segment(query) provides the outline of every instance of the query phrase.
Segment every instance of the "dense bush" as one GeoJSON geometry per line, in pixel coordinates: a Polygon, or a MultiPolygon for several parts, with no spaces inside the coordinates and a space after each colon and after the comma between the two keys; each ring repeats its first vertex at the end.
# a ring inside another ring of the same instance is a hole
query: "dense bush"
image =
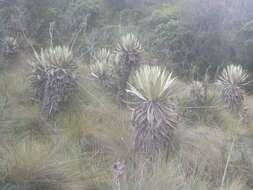
{"type": "Polygon", "coordinates": [[[208,72],[213,76],[219,67],[224,64],[229,60],[233,60],[235,57],[235,51],[232,43],[233,39],[229,38],[224,32],[225,29],[229,27],[234,27],[227,21],[228,17],[228,5],[225,6],[223,3],[213,3],[208,0],[193,0],[191,1],[184,1],[176,3],[172,3],[164,5],[153,11],[152,15],[144,23],[146,30],[148,25],[149,35],[148,33],[149,38],[147,43],[151,50],[165,61],[169,59],[173,62],[171,65],[180,76],[186,78],[190,78],[192,68],[194,68],[199,75],[203,77],[209,67],[208,72]]]}
{"type": "Polygon", "coordinates": [[[164,5],[158,9],[154,10],[152,14],[148,19],[148,20],[143,23],[145,29],[148,29],[148,31],[151,31],[149,38],[148,44],[147,45],[154,53],[159,55],[164,60],[170,59],[171,57],[172,46],[175,41],[176,43],[177,37],[178,39],[179,21],[178,8],[174,5],[166,4],[168,5],[164,5]]]}

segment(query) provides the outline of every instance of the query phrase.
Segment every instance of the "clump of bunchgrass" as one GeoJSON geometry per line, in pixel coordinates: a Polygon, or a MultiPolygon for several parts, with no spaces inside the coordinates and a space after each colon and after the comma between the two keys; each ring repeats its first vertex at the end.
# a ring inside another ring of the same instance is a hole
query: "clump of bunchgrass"
{"type": "Polygon", "coordinates": [[[226,160],[226,154],[228,150],[228,146],[227,142],[229,142],[227,138],[225,133],[220,129],[211,128],[204,126],[200,126],[202,127],[188,128],[185,127],[177,131],[176,136],[177,142],[180,148],[178,150],[177,154],[180,161],[184,169],[187,173],[189,175],[197,174],[202,177],[208,181],[218,185],[220,184],[224,171],[226,160]]]}
{"type": "Polygon", "coordinates": [[[72,160],[70,157],[66,156],[58,150],[54,146],[42,144],[32,141],[24,140],[23,142],[10,144],[2,148],[0,153],[1,163],[1,180],[0,185],[1,189],[12,190],[17,190],[21,189],[26,190],[59,190],[57,189],[67,190],[71,189],[80,190],[84,187],[82,180],[81,175],[79,168],[78,160],[74,159],[72,160]]]}

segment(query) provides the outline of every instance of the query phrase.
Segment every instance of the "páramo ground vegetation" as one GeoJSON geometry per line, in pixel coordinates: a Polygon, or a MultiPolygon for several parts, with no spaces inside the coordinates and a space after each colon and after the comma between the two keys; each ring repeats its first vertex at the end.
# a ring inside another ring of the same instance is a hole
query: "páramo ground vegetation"
{"type": "Polygon", "coordinates": [[[253,54],[253,2],[249,0],[240,1],[236,0],[180,0],[176,1],[150,0],[53,0],[0,0],[0,190],[167,190],[249,190],[253,188],[253,98],[252,94],[253,54]]]}

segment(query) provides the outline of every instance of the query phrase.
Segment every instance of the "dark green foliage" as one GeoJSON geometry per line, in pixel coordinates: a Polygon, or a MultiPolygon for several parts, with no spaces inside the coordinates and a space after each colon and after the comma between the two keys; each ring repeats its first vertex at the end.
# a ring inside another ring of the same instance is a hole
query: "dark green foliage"
{"type": "MultiPolygon", "coordinates": [[[[96,22],[100,15],[102,10],[101,11],[102,1],[100,0],[94,0],[96,1],[88,0],[71,0],[73,1],[66,2],[66,6],[63,10],[59,10],[58,19],[56,20],[57,24],[57,28],[61,34],[65,33],[65,37],[71,37],[66,35],[68,35],[79,30],[83,27],[84,32],[85,31],[89,31],[90,32],[96,24],[96,22]]],[[[59,2],[59,6],[63,3],[59,2]]]]}
{"type": "Polygon", "coordinates": [[[227,44],[224,44],[223,33],[223,27],[222,22],[224,19],[224,14],[226,10],[222,3],[217,3],[207,0],[196,0],[188,3],[182,12],[183,16],[181,25],[183,26],[183,30],[181,39],[183,44],[181,52],[183,52],[182,59],[178,61],[181,66],[187,64],[188,68],[192,68],[192,65],[197,65],[197,73],[205,73],[206,68],[209,67],[209,72],[213,74],[216,72],[217,66],[223,64],[224,61],[229,54],[226,52],[227,48],[227,44]]]}
{"type": "Polygon", "coordinates": [[[52,7],[50,5],[50,1],[48,0],[26,0],[24,1],[25,21],[25,28],[29,36],[38,41],[41,42],[45,39],[48,38],[48,33],[50,22],[54,21],[54,19],[56,15],[56,10],[52,7]]]}
{"type": "Polygon", "coordinates": [[[51,22],[55,22],[54,33],[54,41],[58,43],[76,44],[77,49],[77,53],[89,58],[92,52],[99,47],[112,47],[118,36],[122,35],[123,31],[141,31],[141,40],[143,41],[147,51],[155,55],[166,64],[170,60],[171,64],[176,72],[185,78],[189,78],[192,67],[201,75],[204,75],[207,67],[210,67],[209,72],[212,76],[219,66],[231,60],[238,60],[250,69],[251,61],[251,49],[252,44],[251,39],[250,23],[252,19],[251,11],[252,3],[248,0],[244,3],[233,0],[231,2],[203,0],[160,1],[106,0],[73,0],[69,1],[65,0],[58,0],[54,1],[46,0],[12,0],[10,1],[4,0],[0,2],[0,11],[1,19],[0,34],[15,37],[25,31],[27,35],[34,41],[44,45],[49,42],[49,27],[51,22]]]}
{"type": "Polygon", "coordinates": [[[3,0],[1,1],[0,2],[0,15],[1,19],[0,20],[1,28],[1,32],[4,32],[5,35],[9,35],[15,37],[23,30],[23,22],[24,16],[22,10],[23,10],[23,6],[22,1],[14,0],[3,0]]]}
{"type": "Polygon", "coordinates": [[[213,75],[216,71],[218,67],[228,60],[233,59],[234,55],[230,42],[224,37],[224,29],[226,26],[222,23],[225,18],[224,14],[227,12],[224,6],[212,2],[208,0],[194,0],[192,1],[185,1],[182,3],[177,3],[164,5],[154,11],[148,21],[148,23],[144,23],[144,25],[148,25],[148,29],[150,32],[148,46],[151,47],[152,51],[165,61],[165,65],[170,59],[173,63],[171,65],[179,75],[185,78],[191,77],[191,70],[195,67],[196,72],[203,76],[205,73],[207,68],[209,68],[209,74],[213,75]]]}
{"type": "Polygon", "coordinates": [[[148,23],[144,22],[146,23],[143,24],[148,26],[143,26],[148,30],[152,29],[151,30],[151,35],[150,33],[148,44],[153,52],[161,57],[164,61],[171,57],[171,49],[173,42],[175,42],[177,38],[178,30],[178,24],[177,7],[169,5],[165,5],[154,11],[148,21],[148,23]]]}
{"type": "Polygon", "coordinates": [[[105,0],[105,4],[108,9],[111,9],[112,12],[118,11],[123,9],[126,5],[126,1],[124,0],[105,0]]]}
{"type": "Polygon", "coordinates": [[[132,9],[125,9],[120,12],[121,21],[121,25],[124,26],[131,28],[133,26],[138,25],[139,21],[144,18],[144,16],[142,12],[132,9]]]}
{"type": "Polygon", "coordinates": [[[236,43],[237,41],[237,48],[238,58],[239,60],[242,64],[248,71],[248,72],[253,73],[253,21],[249,21],[243,25],[238,35],[237,36],[236,43]]]}

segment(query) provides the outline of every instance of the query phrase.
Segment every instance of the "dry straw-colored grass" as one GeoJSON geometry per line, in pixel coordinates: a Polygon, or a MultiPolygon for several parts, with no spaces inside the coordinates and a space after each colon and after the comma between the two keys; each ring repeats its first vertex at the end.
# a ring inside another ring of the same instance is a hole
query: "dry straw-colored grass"
{"type": "Polygon", "coordinates": [[[17,190],[21,189],[26,190],[73,190],[81,190],[89,188],[96,184],[98,178],[99,172],[94,176],[94,167],[90,166],[85,162],[93,163],[88,159],[77,152],[74,146],[69,145],[69,149],[60,145],[42,144],[34,141],[26,140],[19,143],[10,143],[2,148],[0,153],[1,163],[1,180],[0,185],[1,189],[12,190],[17,190]]]}
{"type": "MultiPolygon", "coordinates": [[[[175,151],[168,157],[166,161],[154,162],[137,155],[134,151],[134,130],[129,121],[130,111],[118,107],[113,98],[106,93],[101,87],[95,85],[86,78],[88,70],[86,66],[80,66],[83,74],[78,84],[82,87],[80,94],[81,100],[73,101],[69,107],[56,117],[55,121],[48,125],[54,129],[61,140],[66,141],[59,149],[49,143],[47,139],[42,140],[43,144],[36,141],[28,141],[8,144],[0,149],[0,171],[1,175],[0,188],[30,190],[60,190],[107,189],[118,188],[119,184],[113,183],[112,166],[114,162],[120,160],[126,164],[126,176],[122,176],[120,187],[124,190],[134,189],[139,190],[161,190],[165,189],[174,190],[219,190],[231,141],[230,133],[235,131],[237,120],[223,108],[212,112],[211,122],[207,123],[208,127],[204,126],[189,126],[177,129],[175,135],[177,145],[175,151]],[[101,166],[101,170],[96,168],[101,166]]],[[[5,115],[11,122],[6,125],[0,124],[1,128],[15,129],[16,133],[11,138],[22,139],[27,130],[35,130],[39,120],[39,112],[38,107],[30,104],[26,95],[27,84],[23,82],[27,71],[16,67],[6,74],[5,81],[9,84],[6,91],[10,101],[9,107],[5,111],[5,115]]],[[[248,190],[247,183],[253,182],[249,170],[235,170],[231,161],[227,174],[223,190],[248,190]]],[[[247,133],[248,136],[252,135],[251,122],[246,126],[240,126],[239,135],[247,133]]],[[[186,95],[177,89],[187,86],[182,82],[176,82],[176,95],[183,99],[186,95]]],[[[250,107],[252,99],[248,96],[244,102],[250,107]]],[[[158,155],[157,160],[164,159],[163,155],[158,155]]],[[[252,112],[249,107],[249,117],[252,112]]],[[[4,139],[1,132],[1,141],[4,139]]],[[[28,136],[34,138],[34,134],[28,136]]],[[[246,166],[246,163],[239,163],[246,166]]]]}

